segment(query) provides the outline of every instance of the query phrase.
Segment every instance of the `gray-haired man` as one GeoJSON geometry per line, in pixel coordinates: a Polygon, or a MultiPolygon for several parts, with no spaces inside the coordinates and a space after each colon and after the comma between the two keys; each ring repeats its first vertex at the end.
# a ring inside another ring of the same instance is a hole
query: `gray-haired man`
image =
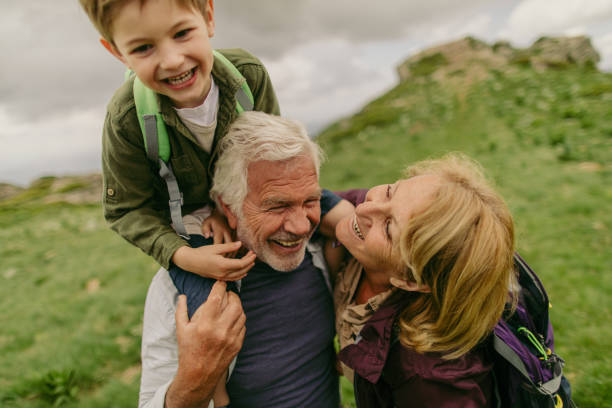
{"type": "Polygon", "coordinates": [[[257,112],[246,112],[236,120],[221,143],[211,194],[244,245],[257,255],[258,260],[241,283],[240,301],[234,293],[224,291],[223,283],[216,283],[207,301],[187,320],[185,299],[178,300],[179,293],[191,294],[199,276],[190,274],[189,279],[172,281],[167,271],[160,270],[150,286],[145,307],[142,348],[143,368],[140,398],[140,407],[207,406],[215,385],[244,341],[227,387],[232,407],[338,407],[338,380],[335,372],[333,343],[334,331],[333,305],[328,277],[320,245],[309,241],[319,222],[321,190],[318,183],[321,151],[297,122],[257,112]]]}

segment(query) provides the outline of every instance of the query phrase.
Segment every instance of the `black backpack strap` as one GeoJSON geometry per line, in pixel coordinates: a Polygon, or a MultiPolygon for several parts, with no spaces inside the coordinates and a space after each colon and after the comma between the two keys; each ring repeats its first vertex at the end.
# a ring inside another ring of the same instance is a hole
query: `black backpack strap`
{"type": "Polygon", "coordinates": [[[559,358],[554,360],[553,373],[553,378],[545,383],[539,384],[535,384],[532,380],[526,368],[518,354],[496,335],[493,335],[493,346],[496,352],[502,356],[507,361],[532,385],[534,389],[538,390],[540,393],[552,396],[557,393],[560,387],[563,375],[563,360],[559,358]]]}

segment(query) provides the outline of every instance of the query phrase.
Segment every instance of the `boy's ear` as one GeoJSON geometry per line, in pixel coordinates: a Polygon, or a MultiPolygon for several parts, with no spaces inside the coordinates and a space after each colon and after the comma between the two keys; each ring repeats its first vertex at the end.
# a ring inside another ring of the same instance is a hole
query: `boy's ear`
{"type": "Polygon", "coordinates": [[[222,199],[222,197],[219,197],[219,202],[220,206],[219,210],[222,211],[226,218],[229,226],[231,229],[236,230],[237,226],[237,218],[236,216],[230,208],[230,207],[226,205],[222,199]]]}
{"type": "Polygon", "coordinates": [[[390,284],[398,288],[406,291],[413,292],[430,293],[431,291],[428,285],[424,284],[419,284],[415,282],[402,280],[394,277],[390,277],[390,284]]]}
{"type": "Polygon", "coordinates": [[[208,5],[206,15],[205,17],[208,31],[208,37],[211,38],[214,36],[215,25],[214,16],[214,7],[213,0],[208,0],[208,5]]]}
{"type": "Polygon", "coordinates": [[[103,47],[116,58],[120,60],[123,64],[127,66],[127,63],[125,59],[121,53],[117,50],[115,46],[107,41],[103,38],[100,38],[99,40],[103,47]]]}

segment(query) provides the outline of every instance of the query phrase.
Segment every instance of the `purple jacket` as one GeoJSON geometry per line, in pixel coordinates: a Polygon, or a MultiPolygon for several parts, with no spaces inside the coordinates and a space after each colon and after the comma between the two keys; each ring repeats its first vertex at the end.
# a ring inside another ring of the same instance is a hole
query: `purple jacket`
{"type": "Polygon", "coordinates": [[[355,398],[358,408],[416,407],[447,408],[492,407],[493,396],[492,364],[486,356],[484,347],[475,349],[457,360],[443,360],[438,353],[420,354],[401,345],[399,341],[392,342],[392,329],[396,316],[411,297],[407,294],[400,301],[381,306],[361,330],[361,338],[357,343],[346,347],[340,351],[339,358],[355,371],[355,398]]]}

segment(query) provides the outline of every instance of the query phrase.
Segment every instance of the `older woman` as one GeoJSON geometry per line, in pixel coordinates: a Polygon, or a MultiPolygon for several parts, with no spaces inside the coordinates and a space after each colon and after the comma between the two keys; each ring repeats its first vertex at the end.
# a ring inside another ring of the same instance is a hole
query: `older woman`
{"type": "Polygon", "coordinates": [[[477,165],[462,156],[452,155],[439,160],[421,162],[407,169],[408,178],[395,183],[372,188],[353,214],[341,220],[336,227],[336,236],[353,257],[337,276],[335,292],[337,329],[341,348],[340,356],[344,373],[354,384],[358,407],[484,407],[493,404],[492,366],[483,343],[501,316],[515,278],[513,272],[514,235],[512,218],[504,202],[486,182],[477,165]]]}

